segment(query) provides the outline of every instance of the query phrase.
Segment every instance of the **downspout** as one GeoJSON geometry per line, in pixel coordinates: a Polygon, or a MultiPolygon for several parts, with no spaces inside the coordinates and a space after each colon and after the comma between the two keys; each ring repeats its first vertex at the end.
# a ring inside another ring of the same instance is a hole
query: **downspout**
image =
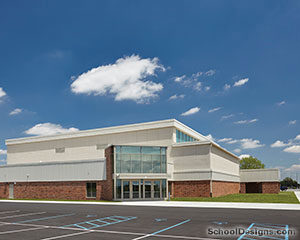
{"type": "Polygon", "coordinates": [[[212,179],[212,175],[211,160],[211,152],[212,144],[211,142],[209,149],[209,156],[210,170],[210,197],[214,196],[213,195],[213,188],[212,183],[213,185],[212,179]]]}

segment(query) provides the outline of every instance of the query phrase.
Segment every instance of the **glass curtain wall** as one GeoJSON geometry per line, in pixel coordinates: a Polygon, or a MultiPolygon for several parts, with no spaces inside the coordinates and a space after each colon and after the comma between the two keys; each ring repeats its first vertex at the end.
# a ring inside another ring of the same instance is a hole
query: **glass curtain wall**
{"type": "Polygon", "coordinates": [[[184,142],[191,142],[196,141],[198,140],[194,138],[176,129],[176,141],[177,143],[184,142]]]}
{"type": "Polygon", "coordinates": [[[116,146],[116,172],[119,173],[166,173],[166,147],[131,146],[116,146]]]}

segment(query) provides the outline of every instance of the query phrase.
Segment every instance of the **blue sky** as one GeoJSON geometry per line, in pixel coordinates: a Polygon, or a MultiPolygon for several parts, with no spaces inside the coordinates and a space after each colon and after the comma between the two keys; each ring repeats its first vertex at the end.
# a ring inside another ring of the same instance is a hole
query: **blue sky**
{"type": "Polygon", "coordinates": [[[300,99],[299,95],[300,83],[300,3],[296,1],[228,1],[122,1],[0,1],[0,121],[0,159],[5,159],[5,139],[35,135],[80,130],[147,121],[175,118],[205,135],[210,135],[225,148],[239,155],[250,154],[260,159],[269,167],[282,167],[283,174],[293,174],[300,171],[300,135],[300,99]]]}

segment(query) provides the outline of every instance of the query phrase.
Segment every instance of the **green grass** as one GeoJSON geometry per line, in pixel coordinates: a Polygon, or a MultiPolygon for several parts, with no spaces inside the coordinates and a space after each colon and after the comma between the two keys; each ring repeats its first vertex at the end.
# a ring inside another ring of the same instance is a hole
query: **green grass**
{"type": "Polygon", "coordinates": [[[241,202],[262,203],[288,203],[299,204],[299,202],[297,198],[294,193],[295,192],[281,192],[278,194],[249,194],[251,193],[245,194],[234,194],[218,197],[207,198],[203,197],[195,198],[172,198],[171,201],[192,201],[213,202],[241,202]]]}

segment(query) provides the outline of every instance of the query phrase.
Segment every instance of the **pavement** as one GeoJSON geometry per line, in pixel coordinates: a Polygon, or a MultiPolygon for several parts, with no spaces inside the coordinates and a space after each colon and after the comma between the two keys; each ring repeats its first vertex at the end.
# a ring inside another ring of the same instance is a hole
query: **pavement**
{"type": "MultiPolygon", "coordinates": [[[[300,229],[300,211],[265,209],[246,209],[213,207],[209,208],[173,206],[164,207],[158,206],[142,206],[132,202],[120,203],[83,204],[78,202],[51,203],[32,201],[0,201],[0,239],[11,240],[41,240],[68,239],[77,240],[81,239],[90,240],[107,239],[136,240],[145,239],[149,240],[186,239],[196,240],[229,239],[236,239],[240,240],[247,239],[300,239],[297,233],[300,229]]],[[[152,202],[157,204],[160,202],[152,202]]]]}
{"type": "Polygon", "coordinates": [[[84,202],[72,201],[49,201],[15,200],[0,200],[0,202],[10,202],[29,203],[34,202],[32,203],[55,204],[72,204],[95,205],[106,205],[123,206],[127,206],[160,207],[173,207],[196,208],[219,208],[242,209],[250,209],[283,210],[291,210],[295,211],[300,210],[300,204],[285,204],[263,203],[243,203],[221,202],[205,202],[173,201],[134,201],[112,202],[90,202],[82,201],[84,202]]]}
{"type": "Polygon", "coordinates": [[[294,192],[300,203],[300,190],[295,190],[294,192]]]}

